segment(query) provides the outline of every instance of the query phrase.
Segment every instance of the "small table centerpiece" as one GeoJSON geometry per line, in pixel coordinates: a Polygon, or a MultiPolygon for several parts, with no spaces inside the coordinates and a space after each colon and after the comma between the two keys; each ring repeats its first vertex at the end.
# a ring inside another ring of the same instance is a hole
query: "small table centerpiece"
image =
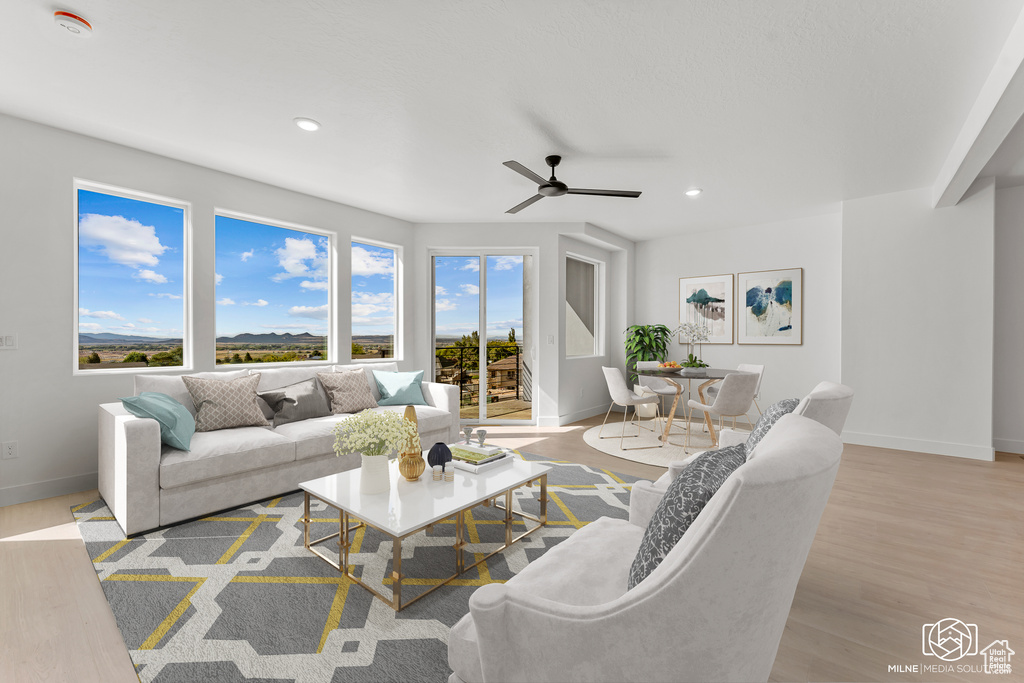
{"type": "Polygon", "coordinates": [[[417,425],[397,414],[384,411],[364,410],[336,424],[334,429],[335,437],[334,450],[337,456],[356,452],[361,454],[360,490],[364,494],[380,493],[390,491],[390,476],[388,468],[389,454],[405,451],[418,440],[417,425]]]}

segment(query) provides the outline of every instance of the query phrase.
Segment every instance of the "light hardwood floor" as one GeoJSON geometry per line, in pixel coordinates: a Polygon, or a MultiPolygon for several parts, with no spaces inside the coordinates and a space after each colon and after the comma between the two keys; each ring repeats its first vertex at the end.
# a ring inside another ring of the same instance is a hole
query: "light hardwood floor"
{"type": "MultiPolygon", "coordinates": [[[[866,681],[1021,680],[1024,676],[1024,458],[1001,453],[993,463],[849,445],[800,582],[772,674],[775,681],[866,681]],[[941,664],[921,651],[922,625],[950,616],[978,626],[981,647],[1004,638],[1018,654],[1013,677],[981,674],[981,656],[950,664],[977,668],[949,673],[889,673],[889,665],[941,664]]],[[[62,681],[115,683],[138,680],[70,513],[70,506],[97,498],[96,490],[3,508],[0,514],[0,681],[62,681]]],[[[563,428],[497,427],[487,429],[494,440],[530,452],[648,478],[657,477],[664,470],[607,456],[585,446],[580,433],[601,420],[594,418],[563,428]]]]}

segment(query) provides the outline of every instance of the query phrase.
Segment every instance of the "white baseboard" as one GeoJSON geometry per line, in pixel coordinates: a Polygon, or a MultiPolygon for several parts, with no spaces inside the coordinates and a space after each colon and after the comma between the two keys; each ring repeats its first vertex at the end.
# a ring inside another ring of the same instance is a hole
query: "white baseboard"
{"type": "Polygon", "coordinates": [[[1016,454],[1024,454],[1024,440],[1006,439],[1002,439],[994,438],[993,443],[995,450],[1005,452],[1016,454]]]}
{"type": "Polygon", "coordinates": [[[990,447],[948,442],[926,440],[876,434],[844,431],[841,436],[844,442],[853,444],[917,452],[987,461],[994,461],[995,448],[990,447]]]}
{"type": "Polygon", "coordinates": [[[559,421],[558,426],[563,426],[587,418],[604,414],[608,409],[607,405],[596,406],[579,410],[565,415],[559,416],[559,421]]]}
{"type": "Polygon", "coordinates": [[[28,502],[94,489],[98,487],[98,471],[85,474],[3,488],[0,488],[0,507],[28,502]]]}

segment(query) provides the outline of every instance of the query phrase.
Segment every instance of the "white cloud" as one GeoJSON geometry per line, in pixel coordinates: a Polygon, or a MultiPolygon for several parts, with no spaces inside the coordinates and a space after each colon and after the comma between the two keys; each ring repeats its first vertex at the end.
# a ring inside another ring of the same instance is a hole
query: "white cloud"
{"type": "Polygon", "coordinates": [[[458,268],[460,270],[464,270],[478,272],[480,267],[479,261],[478,257],[473,259],[468,259],[463,265],[458,268]]]}
{"type": "Polygon", "coordinates": [[[385,327],[393,329],[394,325],[394,317],[361,317],[353,316],[352,321],[353,325],[358,325],[362,327],[385,327]]]}
{"type": "Polygon", "coordinates": [[[168,279],[163,275],[149,269],[142,269],[133,274],[133,278],[139,279],[157,284],[164,284],[168,282],[168,279]]]}
{"type": "Polygon", "coordinates": [[[256,300],[258,301],[252,302],[243,302],[243,305],[248,306],[264,307],[268,305],[268,301],[261,299],[256,300]]]}
{"type": "Polygon", "coordinates": [[[493,263],[494,270],[500,271],[505,270],[511,270],[523,264],[523,257],[521,256],[505,255],[507,256],[488,257],[494,259],[493,263]]]}
{"type": "Polygon", "coordinates": [[[447,290],[442,286],[435,286],[435,295],[438,296],[444,296],[448,294],[447,290]]]}
{"type": "Polygon", "coordinates": [[[246,262],[248,259],[254,255],[254,250],[250,250],[246,252],[243,252],[240,256],[240,258],[242,262],[246,262]]]}
{"type": "Polygon", "coordinates": [[[102,326],[97,323],[79,323],[79,331],[84,333],[93,332],[97,332],[101,330],[102,326]]]}
{"type": "Polygon", "coordinates": [[[85,317],[99,319],[106,319],[123,321],[126,318],[112,311],[91,311],[88,309],[79,307],[78,311],[80,317],[85,317]]]}
{"type": "Polygon", "coordinates": [[[181,299],[182,296],[169,293],[149,293],[149,296],[160,298],[165,298],[174,300],[181,299]]]}
{"type": "Polygon", "coordinates": [[[435,310],[440,312],[441,311],[449,311],[457,309],[457,305],[448,299],[438,299],[435,303],[435,310]]]}
{"type": "Polygon", "coordinates": [[[318,307],[302,306],[294,306],[289,309],[288,316],[316,319],[321,320],[326,320],[328,316],[327,304],[318,307]]]}
{"type": "Polygon", "coordinates": [[[352,276],[392,275],[394,271],[394,257],[378,253],[372,253],[362,247],[355,246],[351,247],[352,276]]]}
{"type": "Polygon", "coordinates": [[[300,283],[300,287],[309,290],[328,290],[328,283],[325,281],[321,281],[317,282],[305,280],[300,283]]]}
{"type": "Polygon", "coordinates": [[[216,302],[219,305],[233,305],[237,302],[229,298],[226,297],[221,299],[216,302]]]}
{"type": "Polygon", "coordinates": [[[215,273],[215,286],[217,286],[221,284],[224,278],[224,276],[218,273],[215,273]]]}
{"type": "Polygon", "coordinates": [[[154,320],[146,318],[137,318],[138,322],[139,322],[147,324],[151,324],[155,322],[154,320]]]}
{"type": "Polygon", "coordinates": [[[327,279],[327,261],[326,238],[320,240],[319,245],[309,238],[295,238],[287,237],[285,241],[285,246],[274,251],[279,265],[284,271],[276,274],[270,279],[278,282],[295,277],[306,277],[316,281],[327,279]]]}
{"type": "Polygon", "coordinates": [[[136,326],[132,323],[126,323],[125,325],[121,326],[121,329],[134,330],[136,326]]]}
{"type": "Polygon", "coordinates": [[[158,265],[160,257],[169,247],[161,244],[157,236],[155,227],[144,225],[136,220],[130,220],[120,216],[110,216],[95,214],[86,214],[79,220],[79,237],[81,245],[87,248],[101,251],[110,261],[135,268],[158,265]]]}
{"type": "Polygon", "coordinates": [[[459,286],[463,294],[470,295],[479,295],[479,286],[472,284],[463,284],[459,286]]]}
{"type": "Polygon", "coordinates": [[[386,318],[393,322],[394,306],[394,295],[389,292],[376,293],[366,292],[352,292],[352,312],[353,322],[357,322],[357,318],[366,319],[376,313],[390,313],[392,317],[386,318]]]}

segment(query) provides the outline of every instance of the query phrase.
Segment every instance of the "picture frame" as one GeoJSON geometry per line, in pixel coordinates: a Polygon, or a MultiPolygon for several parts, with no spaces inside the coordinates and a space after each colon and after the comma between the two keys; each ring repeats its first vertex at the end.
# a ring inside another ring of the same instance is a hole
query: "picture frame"
{"type": "Polygon", "coordinates": [[[803,298],[802,268],[783,269],[747,272],[737,274],[737,338],[739,344],[788,345],[802,345],[803,298]]]}
{"type": "MultiPolygon", "coordinates": [[[[709,335],[708,344],[732,344],[734,340],[734,275],[730,274],[679,278],[679,316],[680,324],[689,322],[707,326],[709,335]]],[[[678,338],[679,344],[688,344],[679,334],[678,338]]]]}

